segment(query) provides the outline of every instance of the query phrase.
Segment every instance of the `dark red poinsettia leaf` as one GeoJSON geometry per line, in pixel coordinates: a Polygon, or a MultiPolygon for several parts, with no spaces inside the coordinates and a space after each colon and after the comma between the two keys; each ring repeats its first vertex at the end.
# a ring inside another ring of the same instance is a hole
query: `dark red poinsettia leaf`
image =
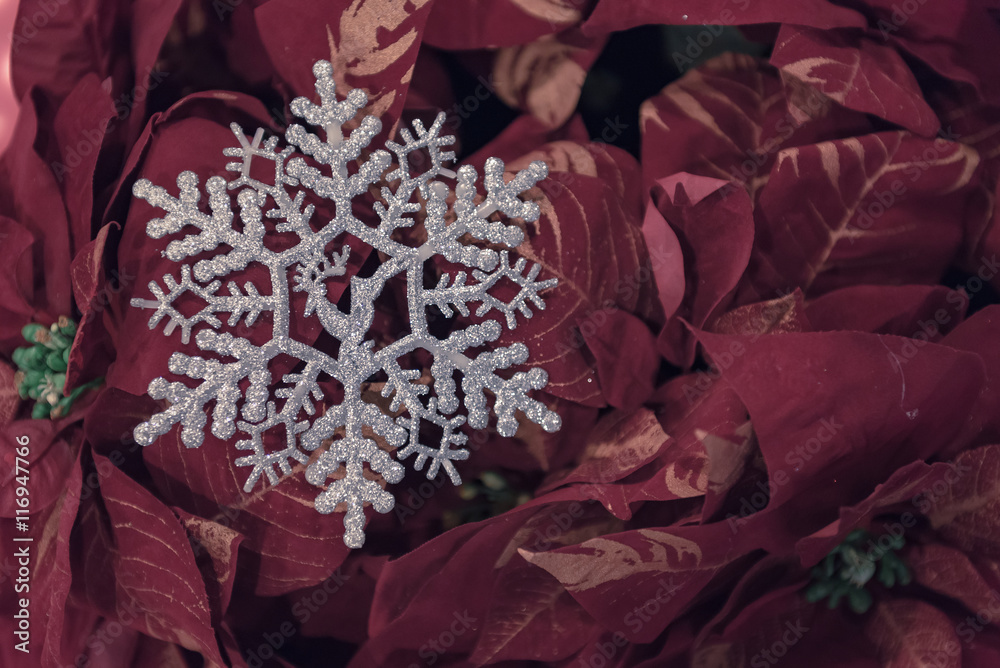
{"type": "Polygon", "coordinates": [[[781,149],[872,132],[872,123],[865,115],[830,103],[828,98],[809,89],[798,91],[783,84],[778,69],[763,60],[742,54],[726,53],[708,61],[669,85],[659,94],[642,104],[640,115],[644,180],[651,185],[655,180],[682,172],[731,181],[747,190],[755,202],[781,149]]]}
{"type": "Polygon", "coordinates": [[[494,592],[494,603],[488,611],[476,644],[469,657],[470,665],[479,666],[514,660],[538,661],[550,664],[569,657],[587,638],[600,631],[600,627],[586,611],[575,602],[560,582],[548,573],[526,562],[518,555],[513,555],[498,576],[494,592]]]}
{"type": "Polygon", "coordinates": [[[719,376],[706,372],[675,377],[657,392],[657,414],[664,428],[672,437],[647,469],[653,469],[654,473],[645,479],[626,482],[624,492],[629,501],[688,499],[704,497],[701,513],[703,523],[712,516],[724,500],[729,486],[739,479],[754,444],[749,441],[746,408],[725,382],[716,382],[719,376]]]}
{"type": "MultiPolygon", "coordinates": [[[[187,448],[180,440],[178,430],[174,429],[143,450],[144,460],[161,495],[170,503],[193,515],[224,524],[245,537],[240,548],[249,555],[239,561],[236,587],[248,589],[261,596],[274,596],[322,582],[344,559],[349,551],[343,542],[343,513],[320,514],[312,507],[320,490],[304,480],[305,465],[296,464],[289,475],[280,475],[276,483],[260,482],[249,492],[242,491],[250,469],[237,466],[233,461],[240,455],[231,442],[220,440],[207,431],[203,445],[195,449],[187,448]]],[[[277,444],[268,441],[267,446],[273,449],[277,444]]]]}
{"type": "Polygon", "coordinates": [[[15,369],[10,365],[0,360],[0,427],[6,427],[13,420],[21,401],[15,380],[15,369]]]}
{"type": "Polygon", "coordinates": [[[201,572],[212,614],[212,624],[218,626],[230,605],[237,569],[237,559],[240,545],[244,537],[225,523],[192,515],[179,508],[172,508],[189,536],[196,561],[201,572]]]}
{"type": "MultiPolygon", "coordinates": [[[[667,360],[681,367],[688,367],[694,362],[695,342],[683,320],[700,328],[726,309],[749,261],[754,238],[752,202],[743,189],[729,189],[726,181],[684,173],[659,179],[653,189],[653,200],[657,209],[677,237],[684,259],[684,299],[659,335],[658,348],[667,360]]],[[[669,294],[676,286],[666,285],[661,288],[669,294]]],[[[649,218],[643,232],[656,234],[655,229],[648,232],[649,218]]],[[[656,278],[670,280],[672,276],[660,274],[656,278]]]]}
{"type": "Polygon", "coordinates": [[[104,269],[105,253],[109,234],[113,229],[120,230],[121,226],[116,223],[109,223],[101,228],[93,239],[84,244],[75,255],[70,266],[70,273],[75,303],[81,312],[86,313],[93,300],[106,284],[106,277],[104,269]]]}
{"type": "Polygon", "coordinates": [[[963,144],[918,138],[906,132],[888,132],[782,150],[761,193],[755,213],[757,232],[754,251],[740,296],[769,295],[796,285],[812,295],[859,283],[935,283],[955,258],[962,240],[961,226],[955,224],[975,197],[979,159],[973,150],[963,144]],[[809,206],[801,206],[797,193],[808,192],[809,206]]]}
{"type": "Polygon", "coordinates": [[[915,461],[898,469],[884,482],[876,486],[869,496],[853,506],[840,508],[838,519],[814,533],[799,540],[795,548],[804,567],[809,568],[818,563],[852,531],[857,528],[870,529],[873,518],[885,514],[895,514],[899,516],[899,522],[905,530],[914,527],[925,509],[928,497],[932,498],[935,490],[940,490],[955,475],[956,469],[952,464],[941,462],[929,464],[923,461],[915,461]]]}
{"type": "Polygon", "coordinates": [[[768,23],[789,23],[826,29],[841,27],[866,27],[865,17],[853,10],[824,0],[814,0],[798,3],[758,3],[724,0],[712,0],[695,5],[677,0],[667,0],[660,2],[644,2],[622,3],[611,0],[600,0],[584,25],[584,31],[595,34],[617,31],[649,23],[693,26],[704,24],[738,25],[768,23]]]}
{"type": "MultiPolygon", "coordinates": [[[[1000,607],[1000,598],[967,555],[956,549],[945,545],[931,543],[924,545],[917,545],[905,552],[903,559],[912,572],[914,581],[930,590],[959,601],[972,613],[976,614],[1000,607]]],[[[985,622],[1000,625],[1000,619],[992,618],[985,622]]]]}
{"type": "MultiPolygon", "coordinates": [[[[59,150],[55,159],[49,163],[62,191],[69,219],[70,253],[75,259],[92,237],[92,219],[94,204],[94,178],[97,161],[106,135],[117,115],[110,95],[102,86],[97,75],[90,73],[81,79],[62,104],[56,114],[52,130],[54,141],[59,150]]],[[[77,301],[78,307],[83,308],[82,303],[77,301]]]]}
{"type": "Polygon", "coordinates": [[[749,516],[756,530],[747,528],[740,534],[773,551],[785,550],[795,541],[836,519],[837,508],[859,502],[899,467],[968,441],[962,427],[968,405],[974,402],[986,381],[982,363],[976,355],[929,343],[918,351],[910,340],[897,337],[846,332],[790,333],[757,337],[729,336],[700,332],[699,340],[748,409],[768,471],[770,481],[760,503],[752,502],[753,510],[767,509],[749,516]],[[799,511],[804,503],[811,509],[809,513],[799,511]]]}
{"type": "MultiPolygon", "coordinates": [[[[11,589],[3,604],[3,618],[15,621],[4,650],[10,647],[9,665],[23,665],[26,658],[34,665],[54,668],[71,664],[80,648],[74,645],[77,639],[73,632],[72,615],[76,612],[67,604],[70,585],[70,532],[77,514],[81,484],[80,459],[74,453],[70,455],[69,466],[62,473],[56,498],[43,501],[36,499],[36,476],[42,474],[36,461],[30,468],[31,515],[16,516],[29,524],[27,533],[15,530],[15,521],[6,517],[0,520],[0,533],[9,539],[20,537],[30,538],[32,542],[12,542],[10,551],[5,555],[3,570],[5,585],[11,589]],[[29,599],[30,631],[27,655],[13,651],[14,644],[23,641],[13,634],[17,623],[14,619],[18,598],[29,599]],[[30,562],[30,582],[22,582],[14,591],[21,551],[26,551],[30,562]]],[[[34,442],[37,434],[23,424],[0,433],[0,438],[29,436],[29,449],[36,445],[41,449],[43,442],[34,442]]],[[[12,517],[15,506],[12,495],[0,505],[12,517]]],[[[3,442],[3,452],[8,452],[8,443],[3,442]]],[[[13,473],[14,461],[9,466],[13,473]]]]}
{"type": "Polygon", "coordinates": [[[740,306],[720,315],[708,328],[713,332],[723,334],[760,335],[774,333],[812,331],[813,327],[806,315],[802,292],[797,289],[787,295],[771,300],[740,306]]]}
{"type": "Polygon", "coordinates": [[[590,539],[578,544],[542,552],[521,548],[520,553],[527,561],[551,573],[594,618],[610,630],[622,633],[632,642],[651,642],[692,602],[721,570],[739,556],[733,551],[735,535],[724,522],[701,526],[677,526],[665,528],[642,528],[590,539]]]}
{"type": "Polygon", "coordinates": [[[621,525],[596,504],[575,503],[565,489],[536,498],[508,512],[479,523],[462,525],[433,539],[386,565],[378,580],[369,623],[370,637],[351,665],[391,665],[420,660],[419,653],[433,651],[428,643],[450,628],[456,642],[447,651],[465,655],[475,650],[488,657],[503,653],[552,652],[567,657],[592,634],[592,622],[572,608],[577,604],[556,595],[549,585],[529,602],[525,611],[518,608],[524,592],[509,585],[530,576],[514,572],[524,568],[518,552],[522,545],[538,549],[583,540],[621,525]],[[545,636],[559,649],[537,647],[537,638],[545,636]],[[560,638],[554,629],[573,621],[560,638]]]}
{"type": "Polygon", "coordinates": [[[864,628],[865,637],[877,648],[878,656],[885,666],[893,668],[918,668],[931,665],[947,668],[959,668],[963,665],[962,656],[962,646],[958,641],[955,624],[947,615],[931,605],[918,599],[896,598],[877,602],[870,614],[864,628]]]}
{"type": "Polygon", "coordinates": [[[864,113],[870,113],[925,137],[933,136],[940,129],[940,123],[923,96],[916,79],[898,51],[879,39],[866,36],[855,30],[822,30],[787,24],[781,28],[770,60],[771,64],[779,68],[783,77],[812,87],[839,104],[864,113]]]}
{"type": "MultiPolygon", "coordinates": [[[[1000,334],[1000,307],[991,305],[976,313],[948,334],[942,343],[960,350],[967,350],[979,355],[986,367],[988,387],[968,410],[969,417],[966,422],[966,430],[976,445],[992,444],[1000,442],[1000,391],[1000,351],[993,343],[1000,334]]],[[[958,449],[947,452],[947,456],[951,457],[958,453],[958,449]]]]}
{"type": "Polygon", "coordinates": [[[640,406],[652,395],[660,359],[656,349],[655,338],[647,325],[637,317],[625,311],[615,309],[593,313],[591,319],[580,326],[580,332],[589,350],[594,356],[597,369],[597,379],[603,394],[609,405],[626,410],[640,406]],[[592,327],[585,329],[589,323],[592,327]]]}
{"type": "Polygon", "coordinates": [[[1000,526],[998,510],[1000,506],[1000,445],[991,445],[960,453],[954,461],[955,474],[939,492],[925,496],[925,512],[939,535],[968,554],[973,554],[985,559],[1000,560],[1000,526]]]}
{"type": "Polygon", "coordinates": [[[615,483],[637,471],[652,461],[669,446],[670,439],[654,413],[642,407],[632,412],[618,411],[608,414],[594,427],[586,439],[586,446],[575,468],[555,475],[536,490],[537,495],[569,484],[579,501],[598,500],[615,516],[625,520],[631,517],[629,502],[635,500],[631,498],[626,487],[615,483]]]}
{"type": "Polygon", "coordinates": [[[960,293],[940,285],[930,286],[915,285],[889,286],[857,285],[829,292],[809,302],[805,309],[805,315],[816,331],[847,330],[923,338],[935,343],[963,321],[968,305],[968,298],[960,293]]]}
{"type": "MultiPolygon", "coordinates": [[[[70,236],[66,210],[56,181],[50,168],[35,151],[34,142],[39,131],[35,103],[29,95],[21,101],[21,106],[11,143],[0,158],[0,214],[14,220],[32,236],[36,247],[33,251],[33,293],[27,299],[37,310],[48,312],[50,319],[70,313],[72,292],[69,279],[70,253],[70,236]]],[[[14,260],[21,254],[17,250],[10,260],[14,260]]],[[[16,325],[18,329],[26,323],[22,322],[16,325]]],[[[16,249],[20,240],[14,239],[16,249]]]]}
{"type": "Polygon", "coordinates": [[[916,11],[907,11],[892,0],[870,0],[864,10],[874,39],[884,40],[901,51],[918,59],[946,79],[972,85],[984,99],[993,103],[1000,101],[1000,87],[997,83],[1000,73],[996,61],[987,57],[988,45],[1000,39],[1000,32],[991,3],[965,3],[957,13],[954,8],[933,4],[920,5],[916,11]]]}
{"type": "Polygon", "coordinates": [[[75,417],[55,421],[29,419],[15,420],[6,425],[0,432],[1,457],[3,468],[0,474],[0,517],[13,518],[17,516],[16,488],[24,486],[17,481],[19,476],[28,475],[32,512],[39,512],[47,508],[63,494],[66,476],[70,474],[76,455],[77,447],[71,444],[79,441],[78,432],[73,432],[71,425],[77,421],[75,417]],[[16,453],[26,447],[28,451],[27,457],[22,457],[16,453]]]}
{"type": "Polygon", "coordinates": [[[0,343],[1,349],[9,357],[15,348],[26,345],[21,332],[22,327],[30,321],[35,308],[32,304],[35,287],[35,264],[30,250],[35,241],[33,236],[26,227],[7,217],[0,215],[0,235],[3,235],[3,244],[0,244],[0,261],[8,270],[0,274],[0,343]]]}
{"type": "Polygon", "coordinates": [[[590,406],[604,406],[607,402],[579,340],[583,332],[597,325],[611,311],[619,309],[645,319],[654,314],[655,289],[649,278],[649,258],[640,230],[641,203],[636,179],[639,168],[632,157],[617,149],[597,144],[582,145],[557,141],[507,164],[507,171],[515,173],[534,160],[543,160],[549,165],[549,177],[525,193],[524,199],[537,202],[542,212],[538,222],[528,226],[526,238],[515,253],[542,268],[538,279],[557,278],[559,285],[543,293],[545,310],[535,310],[530,320],[518,316],[517,328],[505,331],[495,345],[508,345],[516,341],[526,344],[531,354],[531,365],[547,370],[549,377],[546,393],[590,406]]]}
{"type": "Polygon", "coordinates": [[[115,311],[120,307],[118,293],[126,289],[130,278],[126,275],[116,275],[114,285],[108,278],[106,268],[109,235],[120,235],[121,226],[116,223],[109,223],[100,229],[95,238],[82,247],[73,260],[70,271],[75,301],[81,316],[70,352],[66,377],[65,391],[71,391],[81,384],[103,375],[115,357],[114,342],[109,332],[111,322],[116,319],[117,314],[110,312],[109,308],[115,311]]]}
{"type": "Polygon", "coordinates": [[[18,5],[18,16],[12,38],[11,79],[16,95],[20,98],[34,86],[60,99],[66,97],[87,73],[93,73],[102,78],[111,76],[122,55],[112,48],[119,42],[113,38],[115,27],[127,10],[127,3],[111,3],[103,8],[75,0],[56,6],[57,12],[44,0],[28,0],[18,5]]]}
{"type": "Polygon", "coordinates": [[[346,561],[321,583],[308,588],[287,593],[284,598],[291,606],[291,614],[300,624],[301,633],[308,637],[331,637],[355,644],[363,644],[368,637],[368,619],[378,578],[389,558],[382,556],[374,556],[358,550],[348,556],[346,561]]]}
{"type": "Polygon", "coordinates": [[[276,70],[293,95],[315,99],[313,65],[318,60],[328,60],[332,65],[338,95],[341,99],[352,89],[361,87],[368,95],[368,105],[344,128],[354,128],[364,114],[376,116],[382,121],[382,131],[376,139],[394,136],[403,107],[423,33],[431,7],[427,0],[401,4],[388,0],[364,0],[352,3],[342,0],[332,3],[317,3],[306,0],[271,0],[255,9],[259,33],[276,70]]]}
{"type": "Polygon", "coordinates": [[[169,509],[148,491],[115,467],[109,459],[93,452],[93,464],[97,474],[96,485],[87,488],[73,540],[80,545],[74,565],[74,591],[107,617],[117,616],[121,625],[199,653],[209,662],[221,663],[222,659],[212,626],[211,611],[204,583],[183,525],[169,509]]]}
{"type": "Polygon", "coordinates": [[[595,0],[438,0],[434,4],[426,29],[425,41],[428,45],[449,50],[465,50],[514,46],[542,41],[544,36],[561,32],[579,23],[586,15],[595,0]]]}

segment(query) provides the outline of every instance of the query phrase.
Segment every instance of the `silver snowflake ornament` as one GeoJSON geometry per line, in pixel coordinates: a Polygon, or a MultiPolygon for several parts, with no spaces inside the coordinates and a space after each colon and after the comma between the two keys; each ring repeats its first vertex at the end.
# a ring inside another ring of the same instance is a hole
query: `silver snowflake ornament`
{"type": "Polygon", "coordinates": [[[442,468],[456,485],[462,482],[453,462],[468,458],[462,426],[485,429],[489,418],[488,395],[492,395],[498,433],[510,437],[518,428],[517,410],[550,432],[560,429],[560,417],[528,394],[548,383],[543,369],[497,373],[528,361],[527,347],[521,343],[473,352],[498,339],[504,329],[498,320],[485,320],[438,338],[428,330],[428,307],[434,306],[447,316],[497,313],[509,329],[544,305],[541,292],[556,285],[556,279],[538,280],[539,267],[500,251],[467,244],[468,239],[514,248],[523,241],[522,229],[495,219],[495,213],[533,223],[540,209],[520,196],[548,174],[544,162],[534,162],[507,181],[502,160],[491,158],[484,165],[485,199],[477,191],[478,172],[471,165],[447,170],[453,136],[440,136],[444,113],[427,129],[419,120],[383,149],[360,156],[381,128],[380,119],[367,115],[346,137],[342,127],[367,103],[365,92],[355,89],[338,102],[330,63],[320,60],[313,68],[320,105],[300,96],[291,103],[292,113],[322,131],[323,138],[296,124],[285,131],[286,147],[279,150],[277,136],[264,140],[262,128],[250,140],[236,123],[231,126],[239,145],[225,150],[236,178],[210,177],[205,184],[209,205],[202,211],[198,176],[186,170],[177,177],[178,197],[142,178],[134,185],[133,194],[167,213],[146,223],[150,238],[186,232],[168,244],[164,256],[181,264],[179,280],[170,275],[148,285],[154,299],[133,299],[131,305],[152,310],[150,330],[166,317],[165,336],[178,329],[185,344],[193,332],[196,345],[220,359],[173,353],[168,366],[170,373],[199,381],[195,386],[158,377],[148,385],[150,397],[168,400],[170,406],[135,428],[135,439],[146,447],[179,423],[182,443],[191,448],[202,445],[211,401],[211,431],[218,439],[231,439],[238,430],[247,436],[234,444],[245,454],[234,461],[250,469],[244,488],[248,493],[264,476],[273,485],[298,462],[304,464],[306,481],[323,489],[314,500],[318,512],[346,511],[344,543],[353,549],[364,544],[364,504],[383,514],[394,508],[394,498],[380,483],[365,476],[365,465],[388,483],[400,482],[404,468],[370,436],[377,435],[396,449],[399,460],[415,455],[414,468],[433,478],[442,468]],[[390,278],[405,278],[410,333],[378,349],[367,336],[375,315],[375,303],[390,278]],[[348,310],[327,299],[326,279],[346,275],[351,249],[344,243],[336,253],[326,249],[342,235],[351,235],[376,249],[383,261],[370,277],[351,276],[348,310]],[[335,355],[290,337],[292,291],[307,293],[301,318],[315,317],[339,345],[335,355]],[[219,314],[229,314],[226,325],[251,324],[265,311],[273,314],[272,336],[263,346],[223,331],[219,314]],[[352,200],[382,182],[381,197],[372,207],[379,226],[368,225],[353,215],[352,200]],[[270,287],[229,281],[223,293],[221,278],[255,263],[270,271],[270,287]],[[436,255],[467,270],[442,275],[435,288],[424,287],[425,264],[436,255]],[[324,394],[318,380],[325,373],[343,385],[343,400],[316,416],[324,394]],[[400,360],[419,348],[431,354],[430,382],[421,382],[422,370],[402,368],[400,360]],[[374,377],[385,378],[382,395],[390,400],[388,413],[363,398],[367,382],[374,377]],[[335,215],[327,221],[313,221],[314,206],[304,204],[307,191],[333,202],[335,215]],[[427,239],[415,247],[397,240],[396,229],[414,226],[420,219],[427,239]],[[280,354],[300,362],[275,385],[269,365],[280,354]],[[264,243],[270,233],[292,233],[298,240],[286,250],[273,250],[264,243]],[[253,160],[273,162],[273,184],[251,177],[253,160]],[[175,300],[189,293],[206,304],[188,316],[175,307],[175,300]],[[504,278],[518,289],[509,302],[488,292],[504,278]],[[423,443],[420,431],[426,422],[443,434],[437,444],[423,443]],[[264,433],[280,429],[282,447],[266,446],[264,433]],[[421,152],[429,169],[417,172],[410,163],[413,152],[421,152]],[[240,222],[235,226],[231,192],[235,191],[240,222]],[[224,251],[187,264],[186,259],[220,250],[224,251]]]}

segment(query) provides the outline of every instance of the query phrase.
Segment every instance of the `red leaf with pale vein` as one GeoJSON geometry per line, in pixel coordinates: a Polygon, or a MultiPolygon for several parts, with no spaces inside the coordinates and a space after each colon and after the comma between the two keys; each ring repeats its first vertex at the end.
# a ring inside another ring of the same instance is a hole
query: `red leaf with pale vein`
{"type": "Polygon", "coordinates": [[[237,571],[237,556],[243,536],[225,524],[192,515],[179,508],[172,508],[192,540],[195,557],[200,567],[211,607],[213,624],[218,626],[229,606],[237,571]]]}
{"type": "Polygon", "coordinates": [[[315,99],[313,64],[320,58],[331,61],[338,96],[342,97],[355,88],[364,89],[368,95],[368,105],[344,128],[353,128],[366,113],[379,117],[382,123],[380,138],[393,136],[402,111],[431,3],[427,0],[399,3],[392,0],[364,0],[352,3],[317,3],[310,0],[272,0],[255,8],[255,16],[261,39],[277,71],[295,94],[315,99]]]}
{"type": "Polygon", "coordinates": [[[926,514],[939,534],[967,553],[995,560],[1000,560],[1000,445],[990,445],[959,454],[954,463],[956,471],[955,480],[941,495],[929,495],[925,501],[928,506],[926,514]]]}
{"type": "MultiPolygon", "coordinates": [[[[35,505],[34,512],[28,519],[31,529],[27,535],[33,538],[31,553],[30,609],[34,625],[29,648],[45,668],[61,667],[74,661],[76,653],[83,648],[74,646],[75,634],[70,633],[72,619],[68,618],[77,611],[68,604],[71,576],[70,569],[70,536],[79,507],[82,478],[78,453],[61,480],[62,493],[57,500],[43,509],[41,504],[35,505]]],[[[13,521],[2,520],[4,536],[13,537],[13,521]]],[[[13,507],[12,503],[4,503],[3,508],[13,507]]],[[[19,547],[28,543],[13,543],[19,547]]],[[[20,435],[23,431],[11,432],[20,435]]],[[[32,479],[37,474],[32,470],[32,479]]]]}
{"type": "Polygon", "coordinates": [[[109,223],[100,229],[96,237],[80,249],[69,268],[76,304],[81,316],[70,352],[66,374],[67,378],[64,391],[69,391],[86,382],[103,375],[115,357],[114,342],[109,331],[111,322],[115,319],[110,312],[105,312],[121,290],[125,289],[130,279],[126,274],[117,276],[118,284],[112,287],[106,274],[105,267],[108,238],[114,227],[116,236],[120,234],[121,226],[116,223],[109,223]]]}
{"type": "Polygon", "coordinates": [[[978,155],[965,145],[938,140],[924,140],[902,131],[881,133],[782,150],[760,195],[755,215],[758,230],[753,255],[740,295],[768,295],[795,285],[812,294],[861,283],[935,283],[954,259],[962,241],[962,227],[955,224],[979,187],[977,178],[978,155]]]}
{"type": "Polygon", "coordinates": [[[754,199],[767,180],[778,153],[781,149],[872,132],[872,123],[865,115],[833,104],[816,93],[797,103],[811,110],[810,120],[801,123],[789,111],[788,91],[780,78],[778,70],[765,61],[743,54],[727,53],[710,60],[664,88],[661,93],[643,103],[640,114],[644,179],[647,183],[682,172],[731,181],[744,186],[754,199]]]}
{"type": "Polygon", "coordinates": [[[17,384],[15,381],[15,369],[10,365],[0,360],[0,427],[5,427],[14,417],[20,404],[20,398],[17,384]]]}
{"type": "Polygon", "coordinates": [[[543,570],[516,558],[498,576],[494,591],[494,602],[488,612],[477,643],[469,657],[469,662],[474,666],[517,660],[539,661],[549,664],[567,658],[576,647],[573,639],[581,640],[599,632],[600,626],[573,599],[559,581],[543,570]]]}
{"type": "Polygon", "coordinates": [[[76,448],[65,439],[76,439],[75,443],[79,443],[79,432],[67,429],[68,424],[76,421],[77,416],[59,421],[27,419],[13,421],[0,430],[0,485],[0,517],[17,518],[16,488],[21,486],[16,479],[23,475],[25,469],[29,470],[31,507],[32,512],[41,512],[64,494],[66,476],[71,473],[76,458],[76,448]],[[16,450],[23,446],[18,438],[26,440],[29,454],[18,462],[16,450]]]}
{"type": "Polygon", "coordinates": [[[536,493],[541,494],[564,485],[584,483],[590,488],[615,482],[634,472],[654,459],[666,445],[670,438],[663,429],[655,414],[643,407],[632,412],[616,411],[606,416],[594,427],[578,466],[568,472],[558,475],[541,486],[536,493]]]}
{"type": "Polygon", "coordinates": [[[543,612],[548,604],[538,599],[538,614],[530,620],[512,616],[519,598],[519,591],[501,586],[507,569],[519,567],[518,549],[525,545],[544,547],[583,540],[621,525],[596,504],[574,504],[569,490],[557,490],[483,522],[462,525],[438,536],[405,555],[387,563],[379,576],[369,622],[370,638],[361,648],[351,665],[408,665],[408,661],[420,661],[419,650],[427,644],[462,617],[464,630],[447,651],[462,655],[472,651],[491,614],[498,636],[488,643],[506,642],[508,652],[534,651],[520,642],[548,634],[551,644],[581,646],[593,631],[584,618],[568,611],[543,612]],[[578,619],[579,625],[559,636],[554,633],[552,621],[578,619]],[[524,630],[509,636],[524,621],[524,630]]]}
{"type": "Polygon", "coordinates": [[[83,590],[82,595],[107,617],[117,616],[120,623],[142,633],[201,653],[208,662],[223,663],[212,625],[211,612],[204,583],[185,531],[178,519],[162,502],[100,455],[92,453],[99,480],[99,501],[93,488],[88,491],[89,501],[81,512],[80,535],[82,551],[79,566],[83,571],[73,579],[83,590]]]}
{"type": "Polygon", "coordinates": [[[591,539],[579,544],[543,552],[519,551],[525,559],[555,576],[587,611],[608,628],[622,633],[633,642],[650,642],[694,600],[719,571],[737,556],[732,551],[734,535],[727,523],[716,523],[702,526],[678,526],[662,529],[638,529],[591,539]],[[644,608],[650,620],[643,624],[636,624],[635,610],[638,606],[644,608]],[[660,603],[658,610],[649,603],[654,599],[660,603]]]}
{"type": "MultiPolygon", "coordinates": [[[[491,76],[495,94],[509,106],[522,109],[532,114],[548,127],[555,128],[566,122],[575,110],[587,72],[604,47],[606,39],[581,36],[578,29],[544,37],[535,41],[499,49],[496,53],[491,76]]],[[[610,126],[613,132],[621,132],[618,126],[610,126]]]]}
{"type": "Polygon", "coordinates": [[[515,253],[541,266],[540,279],[558,278],[558,286],[543,293],[545,310],[537,310],[529,321],[518,318],[517,329],[504,331],[496,345],[523,342],[530,351],[532,365],[545,369],[549,373],[548,393],[590,406],[603,406],[607,400],[593,378],[594,368],[579,344],[575,330],[583,331],[588,322],[596,322],[610,310],[619,309],[648,320],[655,312],[655,287],[648,278],[648,264],[659,259],[650,258],[641,234],[641,209],[637,162],[622,150],[598,144],[581,145],[573,142],[554,142],[507,164],[510,173],[527,166],[532,160],[544,160],[549,166],[550,176],[525,194],[524,199],[537,202],[542,212],[539,221],[528,226],[526,238],[515,253]]]}
{"type": "Polygon", "coordinates": [[[253,553],[254,571],[241,570],[237,575],[238,586],[248,587],[259,596],[273,596],[320,583],[341,563],[350,551],[343,543],[343,516],[337,512],[325,515],[315,512],[313,505],[318,490],[304,480],[304,465],[296,463],[291,473],[280,477],[277,483],[261,486],[249,493],[242,492],[247,469],[234,465],[235,456],[231,443],[217,439],[209,432],[200,448],[190,449],[182,445],[176,428],[143,450],[144,459],[159,492],[169,502],[196,516],[224,523],[243,536],[242,549],[253,553]]]}
{"type": "Polygon", "coordinates": [[[708,328],[715,333],[750,335],[760,335],[774,333],[812,331],[811,323],[806,316],[802,292],[796,289],[793,293],[771,300],[744,305],[733,309],[719,316],[708,328]]]}
{"type": "MultiPolygon", "coordinates": [[[[907,551],[903,556],[903,560],[910,568],[915,582],[941,594],[961,601],[969,612],[977,614],[987,610],[995,610],[1000,602],[1000,598],[966,554],[954,548],[944,545],[931,543],[917,546],[907,551]]],[[[991,615],[991,623],[1000,624],[1000,620],[991,615]]]]}
{"type": "Polygon", "coordinates": [[[841,105],[861,112],[873,114],[923,136],[933,136],[940,128],[939,120],[925,100],[915,77],[896,49],[886,44],[853,31],[826,31],[784,24],[779,33],[770,62],[780,69],[783,77],[791,78],[813,87],[841,105]]]}
{"type": "Polygon", "coordinates": [[[925,602],[914,599],[890,599],[877,603],[865,627],[865,636],[874,643],[885,668],[960,668],[962,664],[962,646],[958,641],[954,623],[942,612],[925,602]]]}

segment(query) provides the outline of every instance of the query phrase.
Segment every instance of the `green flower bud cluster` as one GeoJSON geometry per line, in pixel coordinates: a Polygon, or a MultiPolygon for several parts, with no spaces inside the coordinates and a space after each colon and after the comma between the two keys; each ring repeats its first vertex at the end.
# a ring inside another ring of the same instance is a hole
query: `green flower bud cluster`
{"type": "Polygon", "coordinates": [[[104,378],[96,379],[76,388],[68,395],[63,393],[71,346],[76,333],[76,323],[68,317],[60,316],[58,320],[49,327],[35,323],[26,325],[22,330],[23,338],[32,345],[15,349],[13,359],[18,368],[14,379],[21,399],[32,399],[36,402],[31,416],[36,419],[48,418],[55,419],[67,414],[75,400],[84,392],[100,385],[104,378]]]}
{"type": "Polygon", "coordinates": [[[896,553],[905,543],[902,533],[883,536],[876,542],[871,534],[863,529],[856,529],[847,535],[844,541],[830,552],[821,563],[812,569],[813,581],[805,591],[806,600],[816,602],[828,597],[828,607],[834,610],[842,599],[846,598],[852,610],[859,614],[867,611],[872,603],[872,596],[866,585],[875,576],[885,587],[892,588],[897,582],[903,585],[909,584],[912,578],[910,570],[896,553]]]}

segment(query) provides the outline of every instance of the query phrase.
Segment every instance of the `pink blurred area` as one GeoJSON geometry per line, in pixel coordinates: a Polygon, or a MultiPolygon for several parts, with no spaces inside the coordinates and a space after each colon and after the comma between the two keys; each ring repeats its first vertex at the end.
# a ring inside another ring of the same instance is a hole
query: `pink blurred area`
{"type": "Polygon", "coordinates": [[[12,136],[18,110],[18,103],[12,88],[10,67],[13,29],[17,12],[18,0],[0,0],[0,48],[0,153],[6,148],[12,136]]]}

